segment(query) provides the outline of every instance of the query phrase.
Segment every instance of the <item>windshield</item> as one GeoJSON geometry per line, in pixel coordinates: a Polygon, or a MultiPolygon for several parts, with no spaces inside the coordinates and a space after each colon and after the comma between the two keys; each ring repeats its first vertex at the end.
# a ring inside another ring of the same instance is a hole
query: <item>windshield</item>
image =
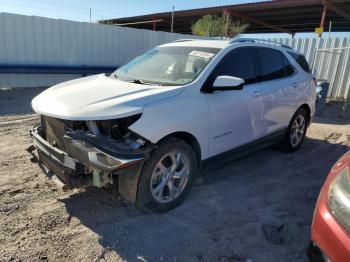
{"type": "Polygon", "coordinates": [[[136,58],[127,64],[115,71],[112,75],[118,79],[124,81],[133,82],[141,84],[168,85],[184,85],[194,81],[215,55],[221,49],[194,47],[184,47],[174,46],[172,47],[157,47],[136,58]]]}

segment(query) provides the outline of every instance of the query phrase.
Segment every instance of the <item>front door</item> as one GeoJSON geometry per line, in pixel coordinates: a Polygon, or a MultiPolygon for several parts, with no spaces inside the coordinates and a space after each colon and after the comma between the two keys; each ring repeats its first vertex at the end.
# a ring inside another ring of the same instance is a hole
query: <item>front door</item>
{"type": "Polygon", "coordinates": [[[221,91],[205,94],[209,106],[210,116],[209,132],[210,136],[209,141],[209,151],[211,156],[224,152],[254,140],[261,135],[262,130],[259,126],[262,121],[263,111],[263,105],[260,98],[251,93],[258,87],[256,73],[256,66],[253,49],[249,47],[239,47],[229,52],[220,62],[209,77],[205,84],[207,88],[210,88],[217,77],[223,75],[238,77],[245,80],[245,86],[240,90],[235,90],[221,91]]]}

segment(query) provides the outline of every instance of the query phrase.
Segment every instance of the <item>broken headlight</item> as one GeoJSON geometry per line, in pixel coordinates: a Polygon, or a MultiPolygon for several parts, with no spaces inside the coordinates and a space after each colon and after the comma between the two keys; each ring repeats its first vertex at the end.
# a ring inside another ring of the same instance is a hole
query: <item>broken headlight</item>
{"type": "Polygon", "coordinates": [[[117,148],[124,150],[136,150],[142,147],[146,142],[146,140],[142,138],[138,135],[129,130],[128,127],[137,121],[141,117],[141,113],[137,115],[135,115],[123,118],[107,120],[87,121],[87,125],[90,132],[93,136],[108,139],[110,144],[117,148]]]}
{"type": "Polygon", "coordinates": [[[118,139],[122,138],[129,133],[128,127],[135,123],[141,116],[141,114],[131,116],[117,119],[106,120],[102,120],[94,121],[98,130],[99,133],[107,136],[114,139],[118,139]]]}
{"type": "Polygon", "coordinates": [[[328,203],[329,207],[333,214],[344,227],[350,232],[350,186],[349,169],[346,167],[336,175],[330,187],[328,199],[328,203]]]}

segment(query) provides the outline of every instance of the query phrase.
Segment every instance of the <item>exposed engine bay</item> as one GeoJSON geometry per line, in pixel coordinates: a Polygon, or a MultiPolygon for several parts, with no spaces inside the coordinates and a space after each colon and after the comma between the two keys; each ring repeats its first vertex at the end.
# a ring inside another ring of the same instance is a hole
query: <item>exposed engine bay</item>
{"type": "Polygon", "coordinates": [[[107,141],[112,144],[115,149],[126,151],[132,151],[140,149],[143,146],[148,142],[129,130],[128,127],[137,121],[141,116],[141,114],[132,116],[118,119],[90,121],[70,121],[41,115],[41,121],[42,137],[52,145],[64,151],[66,150],[64,138],[67,135],[73,138],[81,138],[79,139],[89,138],[90,142],[94,141],[106,144],[107,141]]]}
{"type": "Polygon", "coordinates": [[[140,118],[141,114],[118,119],[93,121],[70,121],[41,115],[41,125],[37,126],[32,130],[31,134],[34,138],[35,144],[31,152],[38,148],[38,161],[42,163],[52,171],[59,181],[67,188],[71,188],[91,185],[101,187],[118,182],[119,193],[126,199],[132,202],[135,202],[135,189],[137,185],[138,177],[141,170],[143,161],[148,158],[150,152],[154,145],[148,141],[129,130],[128,127],[134,123],[140,118]]]}

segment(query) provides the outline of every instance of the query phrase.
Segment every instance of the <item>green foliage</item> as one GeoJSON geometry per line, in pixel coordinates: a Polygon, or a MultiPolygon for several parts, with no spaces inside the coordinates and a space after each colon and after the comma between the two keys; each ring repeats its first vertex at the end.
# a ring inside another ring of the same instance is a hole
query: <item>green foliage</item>
{"type": "Polygon", "coordinates": [[[99,20],[98,23],[101,24],[109,25],[113,25],[113,21],[111,20],[99,20]]]}
{"type": "Polygon", "coordinates": [[[194,35],[212,37],[234,37],[241,33],[245,32],[250,25],[246,23],[241,21],[233,21],[230,16],[230,15],[226,13],[221,16],[211,15],[205,15],[195,23],[192,27],[192,32],[194,35]]]}
{"type": "Polygon", "coordinates": [[[230,37],[232,38],[240,34],[245,32],[248,28],[249,26],[250,25],[239,20],[236,21],[230,21],[228,29],[228,37],[230,37]]]}
{"type": "Polygon", "coordinates": [[[207,36],[212,37],[221,36],[223,35],[222,28],[222,20],[220,17],[211,15],[205,15],[195,23],[192,27],[192,32],[194,35],[203,36],[207,36]]]}

